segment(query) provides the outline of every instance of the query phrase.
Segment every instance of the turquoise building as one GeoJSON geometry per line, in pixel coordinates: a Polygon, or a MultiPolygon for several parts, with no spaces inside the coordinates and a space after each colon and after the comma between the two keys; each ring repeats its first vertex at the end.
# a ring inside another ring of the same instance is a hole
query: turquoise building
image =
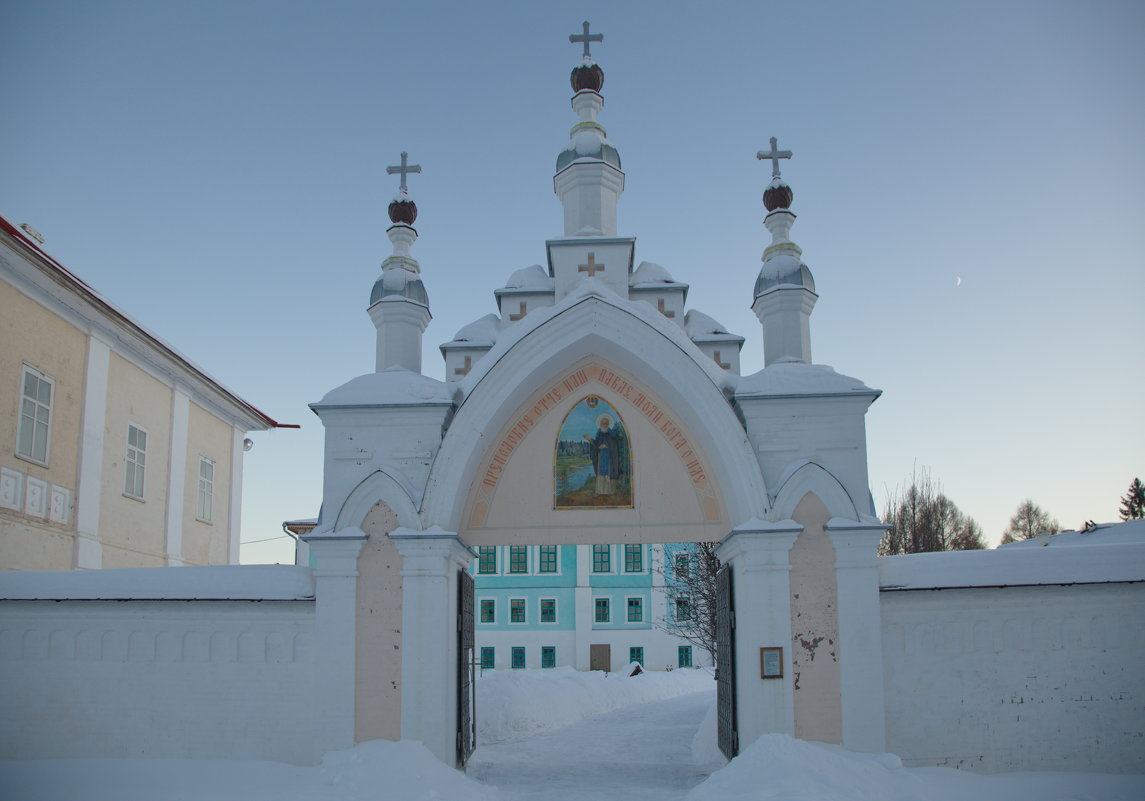
{"type": "Polygon", "coordinates": [[[672,633],[678,617],[689,613],[690,605],[674,574],[690,557],[692,545],[601,544],[597,545],[514,545],[478,547],[471,569],[475,580],[476,649],[482,669],[547,668],[568,665],[583,670],[621,670],[634,661],[653,671],[710,664],[706,652],[672,633]]]}

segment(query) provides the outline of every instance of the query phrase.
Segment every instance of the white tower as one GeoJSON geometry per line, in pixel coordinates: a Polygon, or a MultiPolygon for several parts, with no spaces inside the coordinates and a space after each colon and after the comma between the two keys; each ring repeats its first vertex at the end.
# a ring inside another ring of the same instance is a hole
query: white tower
{"type": "Polygon", "coordinates": [[[773,178],[764,193],[763,202],[769,213],[763,222],[772,235],[772,244],[764,250],[763,264],[756,282],[752,308],[763,327],[765,367],[775,363],[812,363],[809,320],[817,298],[814,281],[810,269],[800,261],[802,250],[788,236],[796,217],[789,209],[794,193],[779,175],[778,159],[791,157],[791,151],[778,151],[776,137],[771,137],[771,152],[759,151],[757,158],[772,160],[773,178]]]}
{"type": "Polygon", "coordinates": [[[395,366],[421,373],[422,336],[431,317],[427,292],[419,276],[420,269],[417,261],[410,257],[410,249],[418,234],[412,225],[417,215],[417,207],[407,193],[406,174],[422,172],[420,165],[407,165],[408,153],[402,152],[400,166],[387,166],[387,174],[401,174],[399,192],[387,209],[393,225],[386,232],[393,246],[393,254],[381,264],[382,275],[374,284],[370,298],[369,314],[377,330],[376,372],[395,366]]]}
{"type": "Polygon", "coordinates": [[[569,35],[570,42],[584,44],[582,60],[572,71],[570,81],[574,94],[571,105],[580,120],[571,128],[569,142],[557,157],[554,190],[563,206],[564,238],[548,241],[549,271],[554,280],[556,301],[560,300],[585,278],[598,280],[622,297],[627,297],[635,239],[617,236],[617,204],[624,187],[624,176],[618,151],[607,139],[606,130],[596,121],[605,101],[600,93],[604,80],[604,72],[590,54],[589,43],[603,41],[603,34],[589,34],[589,22],[583,22],[583,34],[569,35]]]}

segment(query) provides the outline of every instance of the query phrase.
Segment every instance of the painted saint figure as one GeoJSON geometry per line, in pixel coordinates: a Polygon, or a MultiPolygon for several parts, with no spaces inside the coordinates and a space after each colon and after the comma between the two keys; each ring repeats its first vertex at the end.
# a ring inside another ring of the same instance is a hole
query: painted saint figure
{"type": "Polygon", "coordinates": [[[591,439],[587,434],[582,437],[593,444],[591,456],[595,475],[595,495],[612,495],[615,491],[614,482],[620,476],[619,439],[612,427],[612,419],[608,414],[601,414],[597,420],[598,430],[591,439]]]}

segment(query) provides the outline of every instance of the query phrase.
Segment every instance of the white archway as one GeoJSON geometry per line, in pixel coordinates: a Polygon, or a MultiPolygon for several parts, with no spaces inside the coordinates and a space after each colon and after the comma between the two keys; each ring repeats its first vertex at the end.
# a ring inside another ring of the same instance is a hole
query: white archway
{"type": "Polygon", "coordinates": [[[490,446],[489,437],[508,423],[524,398],[580,360],[598,357],[630,373],[665,400],[693,434],[700,448],[711,456],[713,478],[723,497],[731,524],[767,514],[767,495],[759,465],[742,424],[728,400],[732,384],[715,364],[709,365],[696,358],[696,350],[680,328],[650,309],[647,318],[601,294],[591,294],[549,317],[540,317],[532,330],[510,342],[498,344],[482,362],[481,369],[459,388],[468,392],[462,400],[432,466],[422,509],[422,527],[438,525],[449,531],[459,531],[468,491],[490,446]]]}
{"type": "Polygon", "coordinates": [[[798,505],[809,492],[815,494],[828,510],[832,519],[862,520],[859,508],[836,477],[820,465],[808,460],[801,460],[791,464],[784,472],[779,481],[772,503],[769,520],[775,522],[792,518],[798,505]]]}
{"type": "Polygon", "coordinates": [[[335,517],[334,532],[353,527],[360,527],[377,502],[383,501],[397,514],[400,526],[408,529],[421,530],[421,525],[412,490],[406,483],[383,468],[379,468],[364,479],[352,490],[335,517]]]}

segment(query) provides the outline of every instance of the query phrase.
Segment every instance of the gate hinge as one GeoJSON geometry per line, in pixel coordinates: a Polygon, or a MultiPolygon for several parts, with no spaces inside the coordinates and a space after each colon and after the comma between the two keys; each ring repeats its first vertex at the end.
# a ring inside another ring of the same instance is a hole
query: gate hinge
{"type": "Polygon", "coordinates": [[[461,612],[457,616],[457,631],[460,632],[462,631],[462,616],[461,612]]]}
{"type": "Polygon", "coordinates": [[[462,747],[462,734],[459,730],[456,734],[456,748],[460,751],[462,747]]]}
{"type": "Polygon", "coordinates": [[[733,631],[736,627],[736,615],[733,609],[730,613],[730,627],[733,631]]]}

